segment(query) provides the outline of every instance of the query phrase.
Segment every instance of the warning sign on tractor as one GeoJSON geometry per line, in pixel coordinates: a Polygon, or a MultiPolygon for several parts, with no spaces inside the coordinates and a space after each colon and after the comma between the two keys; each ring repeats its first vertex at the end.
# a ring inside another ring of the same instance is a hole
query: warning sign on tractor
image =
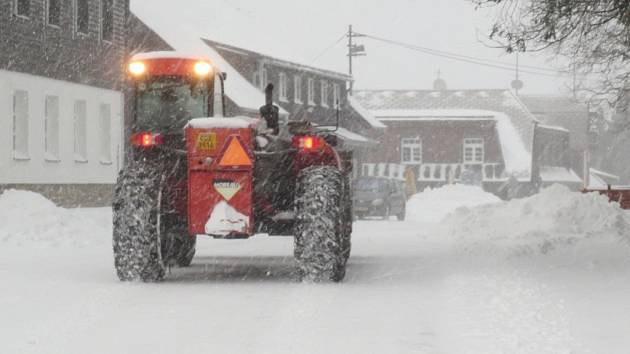
{"type": "Polygon", "coordinates": [[[226,201],[230,201],[234,196],[241,188],[241,186],[238,182],[227,180],[215,180],[213,184],[214,187],[217,191],[226,201]]]}
{"type": "Polygon", "coordinates": [[[197,150],[201,150],[210,151],[216,150],[217,146],[217,137],[215,133],[204,133],[198,135],[197,142],[196,146],[197,150]]]}

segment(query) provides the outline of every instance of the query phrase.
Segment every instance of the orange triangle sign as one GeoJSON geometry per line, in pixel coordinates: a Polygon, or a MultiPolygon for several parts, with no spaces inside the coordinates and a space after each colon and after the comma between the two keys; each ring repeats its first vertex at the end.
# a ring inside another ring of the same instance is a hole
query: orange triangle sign
{"type": "Polygon", "coordinates": [[[251,166],[252,162],[249,156],[245,150],[239,139],[233,137],[230,141],[228,146],[223,155],[218,165],[224,167],[229,166],[251,166]]]}

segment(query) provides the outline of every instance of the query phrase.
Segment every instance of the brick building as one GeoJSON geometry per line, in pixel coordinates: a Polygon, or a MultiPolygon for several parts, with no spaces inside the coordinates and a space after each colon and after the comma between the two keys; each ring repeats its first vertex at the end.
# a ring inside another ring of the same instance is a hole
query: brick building
{"type": "Polygon", "coordinates": [[[36,190],[63,205],[102,205],[107,203],[120,165],[120,143],[123,102],[121,92],[123,63],[125,59],[125,25],[129,10],[128,0],[0,0],[0,188],[18,188],[36,190]]]}
{"type": "Polygon", "coordinates": [[[479,183],[488,191],[507,197],[506,184],[513,183],[517,192],[512,191],[512,196],[531,193],[542,185],[554,183],[563,183],[578,189],[582,181],[571,168],[566,157],[570,142],[570,132],[562,127],[542,125],[517,96],[508,90],[448,90],[442,85],[436,85],[435,90],[398,90],[358,91],[355,96],[366,109],[388,127],[378,152],[372,155],[370,163],[363,164],[362,174],[388,176],[401,179],[413,176],[418,190],[455,182],[468,182],[479,183]]]}

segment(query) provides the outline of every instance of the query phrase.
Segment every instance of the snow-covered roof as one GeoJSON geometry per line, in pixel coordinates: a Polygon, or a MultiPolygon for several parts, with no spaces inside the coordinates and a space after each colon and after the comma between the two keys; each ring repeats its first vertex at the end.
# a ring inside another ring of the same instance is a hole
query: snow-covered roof
{"type": "Polygon", "coordinates": [[[537,126],[540,128],[552,130],[560,131],[564,132],[569,133],[569,130],[559,126],[546,125],[540,124],[537,126]]]}
{"type": "MultiPolygon", "coordinates": [[[[188,18],[179,16],[176,8],[181,5],[177,2],[163,1],[133,0],[130,5],[133,13],[167,43],[171,48],[180,53],[185,53],[191,56],[208,57],[219,68],[229,76],[226,82],[226,95],[241,108],[257,112],[260,106],[264,104],[265,100],[264,94],[241,75],[230,63],[217,53],[215,49],[207,45],[201,38],[205,33],[197,27],[192,25],[188,18]]],[[[213,15],[212,11],[207,12],[197,9],[200,17],[205,17],[205,23],[209,25],[213,21],[207,17],[213,15]]],[[[285,110],[280,107],[280,114],[288,114],[285,110]]]]}
{"type": "Polygon", "coordinates": [[[591,172],[589,176],[589,182],[588,189],[605,189],[609,186],[608,185],[604,180],[597,175],[591,172]]]}
{"type": "Polygon", "coordinates": [[[335,133],[339,137],[344,140],[347,144],[352,145],[367,145],[374,144],[375,142],[359,134],[353,132],[347,129],[339,127],[335,133]]]}
{"type": "Polygon", "coordinates": [[[254,56],[259,57],[266,62],[281,67],[288,68],[302,72],[306,72],[340,80],[348,81],[353,78],[347,74],[315,67],[301,63],[291,61],[274,57],[270,55],[261,53],[245,48],[236,47],[232,45],[219,42],[211,38],[204,38],[204,41],[215,48],[221,50],[236,53],[241,55],[254,56]]]}
{"type": "Polygon", "coordinates": [[[566,96],[546,95],[521,95],[520,98],[523,102],[534,114],[543,112],[546,113],[568,112],[581,113],[587,113],[588,109],[587,105],[578,101],[571,97],[566,96]]]}
{"type": "Polygon", "coordinates": [[[620,179],[620,177],[616,175],[599,170],[594,168],[590,168],[590,172],[592,175],[596,175],[613,180],[619,181],[620,179]]]}
{"type": "Polygon", "coordinates": [[[540,176],[544,182],[553,182],[576,183],[582,183],[581,179],[572,169],[568,169],[564,167],[550,166],[540,166],[540,176]]]}
{"type": "Polygon", "coordinates": [[[497,113],[496,118],[497,124],[496,126],[499,138],[506,169],[507,172],[512,173],[526,172],[528,175],[531,171],[531,167],[532,159],[531,154],[519,133],[508,116],[502,113],[497,113]]]}
{"type": "Polygon", "coordinates": [[[371,126],[374,128],[386,128],[386,126],[381,122],[369,111],[362,106],[361,103],[351,96],[348,96],[348,102],[353,109],[371,126]]]}

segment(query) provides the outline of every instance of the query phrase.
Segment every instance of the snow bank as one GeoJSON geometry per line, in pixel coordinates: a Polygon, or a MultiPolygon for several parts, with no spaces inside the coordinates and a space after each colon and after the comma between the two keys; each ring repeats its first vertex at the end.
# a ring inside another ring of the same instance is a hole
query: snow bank
{"type": "Polygon", "coordinates": [[[66,245],[83,245],[96,242],[109,242],[111,239],[104,239],[95,240],[94,235],[110,234],[111,226],[111,212],[105,212],[103,208],[73,209],[66,209],[58,207],[51,201],[36,193],[17,190],[7,190],[0,195],[0,244],[6,243],[15,245],[34,244],[59,246],[66,245]]]}
{"type": "Polygon", "coordinates": [[[407,208],[407,220],[430,223],[439,222],[449,214],[462,207],[471,207],[485,204],[501,202],[499,198],[490,193],[485,192],[482,188],[476,186],[460,185],[449,185],[435,189],[427,188],[421,193],[415,195],[408,201],[407,208]]]}
{"type": "Polygon", "coordinates": [[[245,216],[229,205],[225,201],[221,201],[215,206],[213,211],[205,226],[205,232],[209,235],[226,236],[235,232],[245,234],[248,232],[249,222],[249,217],[245,216]]]}
{"type": "Polygon", "coordinates": [[[621,243],[630,244],[630,213],[621,209],[617,203],[610,203],[606,197],[594,193],[584,194],[570,191],[566,186],[554,185],[531,197],[494,204],[460,209],[446,218],[443,223],[450,235],[459,239],[460,245],[485,244],[494,249],[506,246],[512,251],[537,252],[546,253],[561,244],[574,244],[584,240],[595,240],[615,244],[621,243]]]}

